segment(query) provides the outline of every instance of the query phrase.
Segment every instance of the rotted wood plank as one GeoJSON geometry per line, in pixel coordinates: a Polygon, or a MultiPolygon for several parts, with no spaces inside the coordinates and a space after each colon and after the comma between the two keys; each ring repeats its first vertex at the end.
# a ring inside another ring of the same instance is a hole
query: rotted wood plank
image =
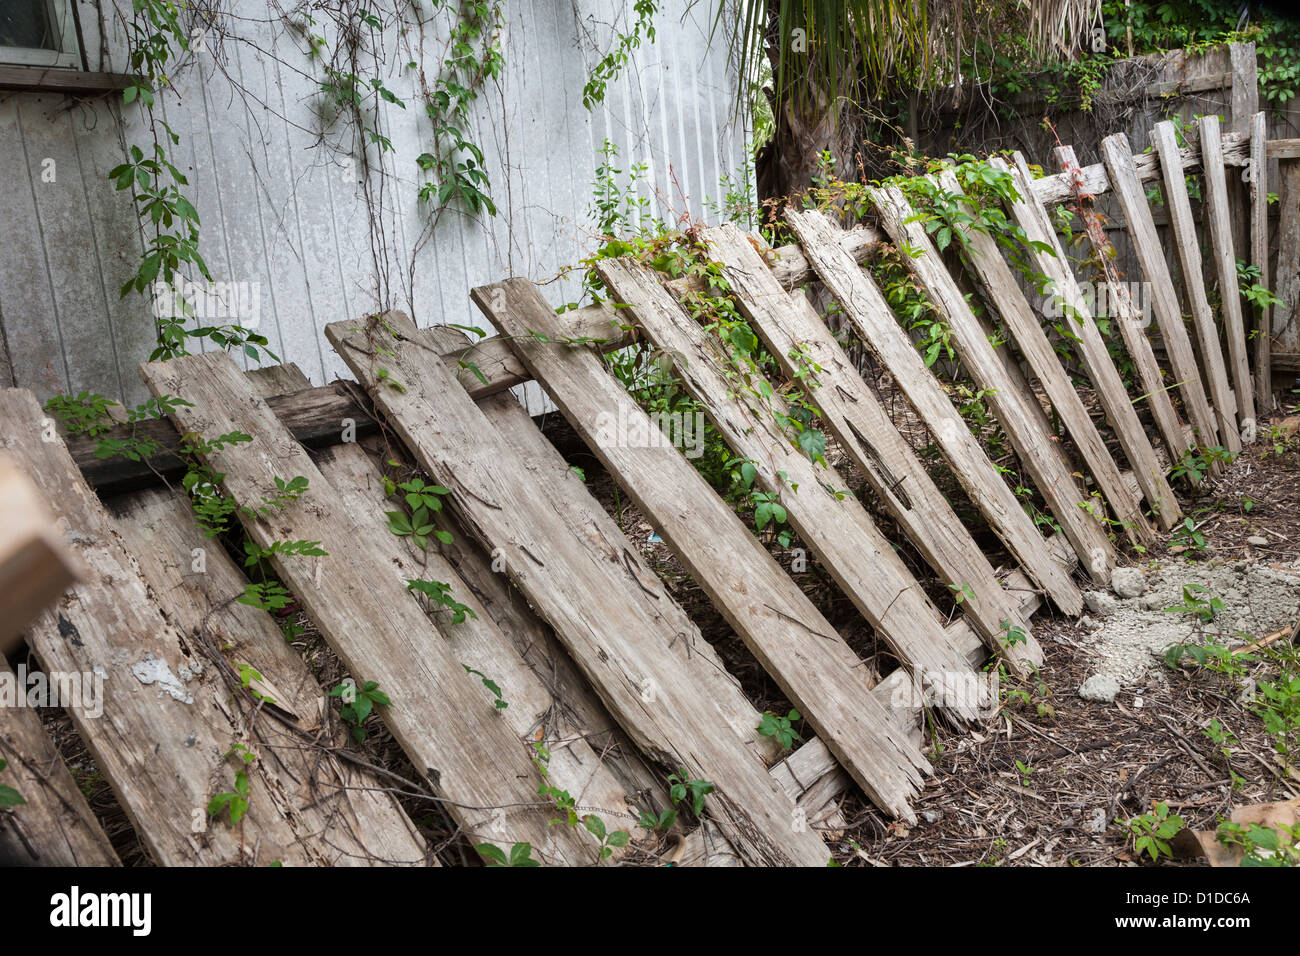
{"type": "Polygon", "coordinates": [[[562,324],[530,282],[512,280],[471,293],[492,322],[512,337],[520,355],[595,454],[638,505],[771,676],[800,709],[825,743],[869,796],[886,812],[910,819],[909,799],[928,768],[918,761],[919,751],[899,735],[867,693],[857,658],[793,580],[636,403],[590,351],[556,346],[562,324]],[[533,338],[529,329],[553,340],[547,343],[533,338]]]}
{"type": "MultiPolygon", "coordinates": [[[[21,704],[0,706],[0,758],[7,764],[0,776],[0,783],[17,791],[25,804],[0,810],[0,866],[120,866],[119,859],[83,795],[47,733],[36,710],[21,704]]],[[[21,701],[26,699],[28,688],[0,654],[0,681],[11,685],[21,701]]]]}
{"type": "Polygon", "coordinates": [[[1006,654],[1013,668],[1040,665],[1043,655],[1014,599],[1002,589],[992,566],[858,372],[850,364],[842,348],[803,295],[787,293],[748,236],[731,224],[704,230],[702,234],[725,277],[739,307],[789,378],[800,372],[793,356],[803,354],[819,369],[807,384],[824,422],[867,479],[883,504],[947,586],[959,589],[969,588],[970,594],[962,604],[962,612],[991,651],[1006,654]],[[1025,627],[1027,641],[1009,647],[1004,644],[1003,620],[1025,627]]]}
{"type": "Polygon", "coordinates": [[[788,210],[785,216],[826,286],[836,297],[859,337],[872,348],[929,429],[964,489],[1020,564],[1064,612],[1077,615],[1082,608],[1082,595],[1050,551],[1029,516],[1025,513],[899,324],[872,280],[837,244],[838,229],[821,212],[788,210]]]}
{"type": "Polygon", "coordinates": [[[1279,352],[1294,356],[1300,349],[1300,159],[1279,162],[1279,180],[1280,211],[1276,287],[1275,294],[1280,301],[1273,314],[1273,327],[1274,341],[1279,352]]]}
{"type": "MultiPolygon", "coordinates": [[[[1137,374],[1138,381],[1155,421],[1159,434],[1170,454],[1171,460],[1178,460],[1191,450],[1192,444],[1185,438],[1186,432],[1171,399],[1170,391],[1146,333],[1151,317],[1143,314],[1132,301],[1127,284],[1121,281],[1113,260],[1113,251],[1105,234],[1090,225],[1086,232],[1090,247],[1104,274],[1103,286],[1110,313],[1109,320],[1120,332],[1137,374]]],[[[1031,178],[1022,156],[1015,154],[1017,173],[1022,181],[1029,182],[1031,178]]],[[[1063,164],[1075,164],[1072,147],[1060,147],[1056,153],[1063,164]]],[[[1051,233],[1052,241],[1060,248],[1053,228],[1047,222],[1044,210],[1044,229],[1051,233]]],[[[1068,260],[1062,259],[1061,268],[1069,272],[1068,260]]],[[[1066,299],[1066,310],[1079,305],[1066,299]]],[[[1004,161],[996,158],[990,161],[997,167],[1004,161]]]]}
{"type": "MultiPolygon", "coordinates": [[[[702,774],[717,786],[706,811],[750,864],[823,865],[828,851],[817,834],[791,828],[794,805],[767,773],[765,767],[733,733],[719,731],[725,720],[694,672],[680,666],[680,658],[665,650],[677,641],[690,639],[649,615],[627,593],[648,585],[636,578],[617,542],[602,541],[591,525],[575,528],[550,505],[536,478],[444,367],[408,342],[385,339],[381,356],[368,337],[386,334],[380,329],[360,329],[352,323],[327,325],[326,336],[362,382],[373,390],[374,398],[424,470],[451,491],[450,501],[471,533],[488,548],[497,548],[507,574],[554,630],[616,718],[641,749],[661,767],[686,767],[689,773],[702,774]],[[377,372],[380,361],[400,388],[380,382],[377,372]]],[[[583,348],[570,353],[588,355],[599,366],[597,357],[583,348]]]]}
{"type": "MultiPolygon", "coordinates": [[[[1146,546],[1154,539],[1153,530],[1139,507],[1140,495],[1135,496],[1123,478],[1121,472],[1035,315],[1020,285],[993,237],[981,230],[970,230],[965,234],[967,259],[987,295],[1035,376],[1039,379],[1052,405],[1129,539],[1135,544],[1146,546]]],[[[959,197],[967,210],[973,212],[956,177],[950,169],[939,175],[940,186],[949,193],[959,197]]]]}
{"type": "MultiPolygon", "coordinates": [[[[1249,179],[1251,211],[1250,216],[1250,235],[1251,263],[1259,269],[1259,284],[1270,289],[1268,217],[1268,195],[1266,147],[1267,131],[1266,114],[1262,111],[1254,114],[1251,119],[1249,179]]],[[[1270,310],[1268,306],[1256,306],[1255,372],[1256,404],[1261,414],[1267,414],[1273,408],[1271,365],[1271,331],[1270,310]]]]}
{"type": "Polygon", "coordinates": [[[83,699],[65,708],[150,853],[160,865],[265,864],[277,859],[290,866],[320,862],[317,852],[280,813],[276,793],[293,789],[294,782],[281,776],[277,761],[259,759],[248,768],[248,813],[235,828],[207,816],[210,798],[235,786],[236,759],[226,757],[236,741],[258,751],[264,740],[246,737],[248,708],[236,699],[214,663],[159,611],[138,566],[103,507],[82,479],[63,443],[42,441],[43,413],[29,391],[9,390],[0,395],[0,420],[6,447],[60,517],[64,540],[91,572],[28,630],[28,642],[46,672],[102,689],[102,715],[83,699]]]}
{"type": "MultiPolygon", "coordinates": [[[[1048,278],[1066,307],[1077,337],[1075,348],[1094,385],[1095,391],[1133,469],[1134,476],[1162,530],[1171,529],[1180,517],[1179,505],[1165,478],[1165,470],[1157,462],[1154,449],[1128,397],[1122,381],[1075,277],[1042,203],[1035,198],[1028,177],[1018,168],[1010,169],[1019,199],[1009,204],[1009,213],[1031,242],[1042,243],[1048,251],[1031,245],[1027,253],[1033,267],[1048,278]]],[[[1071,152],[1062,157],[1077,171],[1071,152]]],[[[993,161],[999,168],[1008,169],[1006,164],[993,161]]]]}
{"type": "Polygon", "coordinates": [[[1205,192],[1203,215],[1206,221],[1219,287],[1231,371],[1241,425],[1247,435],[1254,431],[1255,417],[1254,393],[1248,364],[1246,335],[1241,307],[1225,170],[1220,144],[1218,115],[1208,115],[1199,118],[1200,141],[1202,145],[1205,192]]]}
{"type": "MultiPolygon", "coordinates": [[[[1217,424],[1207,398],[1166,258],[1151,215],[1150,206],[1138,181],[1132,155],[1125,134],[1119,133],[1104,138],[1101,146],[1112,184],[1121,205],[1134,249],[1151,292],[1152,308],[1162,336],[1184,408],[1196,434],[1196,445],[1208,447],[1219,444],[1217,424]]],[[[1215,461],[1209,470],[1212,475],[1221,473],[1222,465],[1215,461]]]]}
{"type": "MultiPolygon", "coordinates": [[[[1222,445],[1229,452],[1239,452],[1242,448],[1236,419],[1236,403],[1229,382],[1226,364],[1217,329],[1205,290],[1202,259],[1184,173],[1176,161],[1177,147],[1176,136],[1171,122],[1156,123],[1151,133],[1152,142],[1161,163],[1165,200],[1193,324],[1196,332],[1222,445]]],[[[1163,251],[1157,251],[1163,263],[1163,251]]]]}
{"type": "Polygon", "coordinates": [[[538,775],[528,747],[505,721],[477,679],[466,673],[443,633],[396,577],[383,573],[391,533],[379,522],[359,519],[340,504],[339,495],[225,353],[206,353],[140,366],[143,379],[155,395],[176,395],[194,404],[170,409],[179,429],[212,438],[238,429],[251,435],[253,441],[210,452],[204,462],[224,476],[224,492],[249,508],[276,497],[275,479],[308,478],[307,494],[263,516],[240,511],[238,516],[251,540],[265,550],[279,540],[319,541],[328,555],[315,557],[276,554],[270,561],[280,579],[296,597],[357,682],[377,681],[393,705],[375,707],[417,769],[423,772],[451,816],[474,842],[530,842],[541,860],[574,864],[592,861],[592,846],[567,827],[548,827],[549,812],[537,802],[538,775]]]}
{"type": "Polygon", "coordinates": [[[265,794],[318,865],[422,865],[432,859],[424,841],[393,795],[384,791],[390,782],[337,756],[330,748],[344,746],[346,735],[337,724],[333,735],[326,730],[330,703],[309,670],[266,611],[236,602],[249,582],[219,544],[199,532],[186,494],[151,488],[113,503],[116,526],[164,613],[193,646],[203,649],[211,666],[228,668],[228,683],[233,692],[241,682],[240,665],[251,666],[261,676],[256,687],[270,700],[247,719],[256,731],[261,764],[276,769],[265,794]]]}
{"type": "Polygon", "coordinates": [[[933,306],[947,321],[952,332],[952,340],[962,364],[982,390],[986,390],[991,409],[1093,582],[1106,587],[1117,557],[1098,516],[1081,506],[1086,500],[1060,450],[1028,404],[1037,398],[1023,394],[1009,375],[957,285],[944,266],[938,252],[909,202],[896,186],[867,191],[908,268],[918,279],[933,306]]]}
{"type": "MultiPolygon", "coordinates": [[[[611,294],[654,345],[673,358],[672,373],[695,399],[735,454],[753,463],[756,484],[779,500],[795,530],[890,649],[917,677],[970,671],[969,664],[947,640],[934,606],[836,470],[825,464],[819,466],[797,448],[778,423],[791,414],[789,406],[769,384],[763,397],[727,379],[728,360],[722,346],[689,316],[655,276],[627,259],[598,262],[595,269],[611,294]]],[[[690,523],[710,531],[721,525],[734,538],[737,530],[750,540],[753,536],[732,519],[731,508],[700,482],[686,478],[696,470],[672,448],[664,448],[665,475],[691,507],[690,523]]],[[[706,554],[704,544],[660,516],[666,501],[647,509],[682,548],[706,554]]],[[[734,555],[744,558],[754,549],[738,540],[734,555]]],[[[969,718],[974,710],[955,700],[955,712],[969,718]]],[[[651,503],[655,497],[647,489],[629,492],[651,503]]],[[[740,563],[734,573],[748,574],[747,564],[740,563]]],[[[703,557],[691,557],[687,563],[703,565],[703,557]]],[[[724,582],[714,585],[724,594],[724,582]]]]}

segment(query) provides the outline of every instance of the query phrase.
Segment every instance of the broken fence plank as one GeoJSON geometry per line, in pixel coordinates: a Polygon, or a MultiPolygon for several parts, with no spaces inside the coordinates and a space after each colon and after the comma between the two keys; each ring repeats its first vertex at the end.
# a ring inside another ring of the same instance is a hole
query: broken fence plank
{"type": "MultiPolygon", "coordinates": [[[[752,463],[756,484],[778,498],[792,526],[885,643],[916,676],[969,672],[969,665],[947,641],[934,606],[844,481],[830,465],[818,466],[793,443],[780,424],[791,412],[775,388],[736,384],[727,377],[728,360],[719,342],[691,318],[655,275],[627,259],[597,262],[596,271],[610,292],[656,347],[673,358],[672,372],[701,407],[736,455],[752,463]]],[[[734,517],[732,510],[698,477],[693,466],[673,448],[664,448],[659,456],[665,459],[663,473],[688,503],[691,523],[702,529],[724,528],[722,535],[753,537],[734,517]]],[[[648,508],[666,538],[671,535],[681,549],[707,553],[705,546],[687,533],[687,517],[663,519],[661,505],[648,508]]],[[[746,559],[753,550],[747,543],[732,552],[739,560],[735,573],[749,574],[746,559]]],[[[973,718],[974,708],[957,703],[956,713],[973,718]]],[[[649,502],[654,498],[646,489],[629,492],[649,502]]],[[[702,565],[701,558],[685,559],[688,564],[702,565]]],[[[808,707],[815,712],[818,702],[809,700],[808,707]]]]}
{"type": "Polygon", "coordinates": [[[84,796],[47,733],[37,710],[24,704],[28,688],[0,654],[0,682],[9,684],[19,699],[0,702],[0,757],[6,764],[0,783],[17,791],[24,804],[0,811],[0,866],[118,866],[122,865],[84,796]]]}
{"type": "Polygon", "coordinates": [[[883,505],[950,589],[970,592],[960,608],[990,650],[1009,656],[1012,669],[1041,665],[1042,652],[1028,627],[1028,619],[1019,617],[1018,603],[1002,589],[988,560],[858,372],[804,295],[785,291],[748,236],[731,224],[702,231],[739,307],[790,379],[800,372],[792,356],[804,355],[819,368],[807,383],[824,422],[867,479],[883,505]],[[1006,646],[1003,621],[1025,627],[1026,642],[1006,646]]]}
{"type": "MultiPolygon", "coordinates": [[[[1185,325],[1178,297],[1144,191],[1138,182],[1132,154],[1125,134],[1119,133],[1103,138],[1102,148],[1109,175],[1124,214],[1132,244],[1151,292],[1152,310],[1162,336],[1184,408],[1196,434],[1195,444],[1200,448],[1218,444],[1218,429],[1201,381],[1197,363],[1185,325]]],[[[1213,461],[1209,470],[1212,475],[1221,474],[1222,464],[1213,461]]]]}
{"type": "Polygon", "coordinates": [[[1116,558],[1114,549],[1097,515],[1082,506],[1087,498],[1074,479],[1060,449],[1031,410],[1029,403],[1037,399],[1018,390],[962,293],[946,269],[939,254],[908,200],[896,186],[868,191],[907,267],[914,273],[937,312],[947,320],[960,361],[979,387],[988,393],[988,401],[1003,430],[1095,585],[1107,586],[1116,558]]]}
{"type": "MultiPolygon", "coordinates": [[[[622,726],[645,753],[663,767],[683,767],[715,784],[717,791],[709,797],[706,811],[750,864],[823,865],[829,855],[819,836],[791,828],[794,805],[767,773],[763,764],[732,734],[718,731],[723,718],[699,681],[664,647],[686,637],[648,615],[626,592],[639,586],[618,549],[583,539],[589,528],[575,528],[546,503],[545,491],[441,362],[429,362],[413,344],[385,339],[383,364],[400,388],[378,380],[378,354],[367,338],[386,334],[382,328],[361,329],[352,323],[335,323],[326,327],[327,337],[374,397],[421,466],[451,493],[450,498],[463,522],[486,547],[498,549],[507,574],[554,630],[622,726]]],[[[509,337],[520,330],[502,328],[509,337]]]]}
{"type": "Polygon", "coordinates": [[[800,709],[823,741],[876,804],[891,815],[913,818],[908,802],[928,768],[914,746],[902,738],[868,696],[858,659],[792,579],[679,451],[671,446],[650,419],[590,350],[558,347],[559,321],[532,284],[519,279],[472,291],[475,300],[495,324],[513,338],[520,355],[594,453],[629,494],[771,676],[800,709]],[[553,340],[539,342],[527,329],[553,340]]]}
{"type": "MultiPolygon", "coordinates": [[[[1263,111],[1254,114],[1251,119],[1250,162],[1249,166],[1250,222],[1250,262],[1259,269],[1258,283],[1265,288],[1270,288],[1268,217],[1268,195],[1266,147],[1267,128],[1266,115],[1263,111]]],[[[1256,405],[1260,415],[1272,411],[1271,340],[1270,309],[1268,305],[1256,305],[1255,373],[1256,405]]]]}
{"type": "MultiPolygon", "coordinates": [[[[1167,121],[1156,124],[1151,133],[1152,142],[1161,164],[1165,200],[1193,324],[1196,331],[1222,445],[1228,452],[1236,453],[1242,449],[1236,416],[1236,402],[1229,382],[1227,368],[1218,332],[1205,290],[1202,259],[1184,173],[1176,164],[1177,143],[1173,125],[1167,121]]],[[[1160,261],[1164,262],[1163,250],[1159,250],[1160,261]]],[[[1181,326],[1181,311],[1178,317],[1181,326]]]]}
{"type": "Polygon", "coordinates": [[[1082,607],[1082,595],[1045,544],[1037,530],[999,474],[899,324],[875,284],[837,243],[838,228],[818,211],[800,212],[790,209],[785,216],[826,286],[839,302],[859,338],[872,348],[930,431],[962,486],[1019,563],[1065,613],[1078,614],[1082,607]]]}
{"type": "Polygon", "coordinates": [[[270,562],[356,680],[377,682],[393,703],[375,707],[419,772],[424,773],[450,815],[474,842],[529,842],[543,860],[574,864],[592,860],[592,846],[567,828],[547,826],[553,807],[540,806],[536,790],[539,775],[530,758],[529,748],[502,719],[490,695],[462,666],[440,631],[401,582],[383,572],[390,530],[377,522],[359,520],[340,506],[338,494],[225,353],[206,353],[141,366],[141,374],[154,395],[176,395],[194,404],[169,410],[181,430],[214,437],[239,429],[251,435],[253,441],[208,453],[205,464],[224,475],[224,490],[235,501],[252,508],[278,495],[273,479],[308,478],[306,495],[272,510],[267,518],[240,510],[239,517],[251,540],[264,550],[285,539],[320,542],[327,556],[273,555],[270,562]]]}
{"type": "MultiPolygon", "coordinates": [[[[1028,177],[1017,167],[1010,169],[1019,198],[1009,204],[1008,212],[1030,241],[1028,256],[1036,271],[1047,276],[1067,310],[1067,317],[1077,334],[1075,348],[1094,385],[1094,389],[1132,467],[1134,476],[1161,528],[1168,531],[1180,517],[1179,505],[1165,477],[1165,469],[1158,464],[1154,449],[1124,388],[1122,380],[1075,278],[1064,251],[1042,203],[1035,198],[1028,177]]],[[[1006,171],[1009,167],[1004,162],[993,160],[994,165],[1006,171]]],[[[1071,153],[1063,155],[1063,161],[1070,162],[1071,153]]]]}
{"type": "Polygon", "coordinates": [[[1200,139],[1204,154],[1205,201],[1203,209],[1219,286],[1225,332],[1236,399],[1242,428],[1248,434],[1254,430],[1255,422],[1254,392],[1248,363],[1246,339],[1234,250],[1226,177],[1219,136],[1219,124],[1217,114],[1199,118],[1200,139]]]}
{"type": "MultiPolygon", "coordinates": [[[[1042,327],[1016,277],[993,237],[983,230],[971,229],[965,235],[967,257],[984,290],[1033,373],[1041,383],[1052,407],[1061,420],[1102,493],[1133,544],[1148,546],[1155,534],[1140,508],[1140,491],[1136,496],[1128,485],[1042,327]]],[[[968,211],[974,212],[952,170],[944,170],[939,177],[940,187],[961,200],[968,211]]]]}

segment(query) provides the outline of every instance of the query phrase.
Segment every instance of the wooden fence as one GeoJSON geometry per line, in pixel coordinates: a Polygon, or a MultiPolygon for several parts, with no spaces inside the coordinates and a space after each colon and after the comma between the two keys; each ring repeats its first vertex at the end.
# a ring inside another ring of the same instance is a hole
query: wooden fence
{"type": "MultiPolygon", "coordinates": [[[[946,621],[843,475],[798,450],[780,423],[788,413],[777,380],[738,386],[727,349],[686,308],[697,282],[671,281],[628,258],[597,263],[611,301],[560,316],[521,278],[474,290],[474,301],[502,334],[473,346],[454,328],[418,329],[398,313],[327,326],[327,338],[363,386],[312,388],[292,366],[245,374],[222,352],[141,366],[152,394],[172,397],[166,416],[108,432],[177,447],[178,435],[205,436],[197,453],[219,478],[249,539],[357,682],[375,681],[392,702],[375,708],[453,826],[472,844],[529,845],[544,864],[602,863],[602,843],[588,827],[556,824],[555,787],[571,796],[574,811],[632,835],[605,862],[659,860],[673,845],[636,818],[669,806],[665,777],[676,772],[713,783],[700,820],[671,853],[684,862],[825,865],[844,790],[856,787],[886,815],[907,820],[929,770],[917,726],[926,706],[963,725],[997,701],[979,674],[991,655],[1022,675],[1043,661],[1030,619],[1044,601],[1077,615],[1084,585],[1106,586],[1118,559],[1112,526],[1140,545],[1181,520],[1169,466],[1193,446],[1242,447],[1270,395],[1250,375],[1268,369],[1268,339],[1252,354],[1241,304],[1231,295],[1211,314],[1202,269],[1235,289],[1234,244],[1225,165],[1260,170],[1270,147],[1202,120],[1199,146],[1180,148],[1157,126],[1154,153],[1135,157],[1121,135],[1103,143],[1104,163],[1080,169],[1063,149],[1064,173],[1033,180],[1020,156],[1009,169],[1021,197],[1006,210],[1033,241],[1034,267],[1052,279],[1078,326],[1074,354],[1101,406],[1087,407],[995,242],[971,234],[969,277],[948,270],[900,190],[873,190],[879,223],[846,231],[817,210],[786,213],[798,244],[773,250],[731,225],[699,230],[740,312],[787,377],[810,389],[826,431],[936,577],[964,598],[946,621]],[[735,455],[752,463],[755,487],[781,501],[792,527],[900,665],[879,682],[786,570],[649,417],[600,358],[637,336],[656,347],[735,455]],[[506,389],[532,379],[540,384],[814,732],[788,755],[756,730],[762,716],[666,584],[506,389]],[[1117,317],[1144,395],[1129,396],[1049,220],[1049,207],[1111,192],[1123,206],[1168,355],[1163,369],[1136,309],[1117,317]],[[879,241],[893,241],[951,330],[955,348],[1062,531],[1044,538],[898,323],[861,259],[879,241]],[[805,284],[822,283],[853,333],[889,375],[1015,566],[996,568],[805,295],[805,284]],[[388,530],[391,487],[356,441],[382,424],[448,505],[429,520],[449,543],[424,550],[388,530]],[[1165,184],[1191,327],[1152,227],[1142,185],[1165,184]],[[1209,242],[1203,251],[1186,223],[1183,172],[1204,173],[1209,242]],[[460,621],[420,603],[408,580],[444,581],[469,613],[460,621]],[[962,289],[972,281],[1006,327],[1011,348],[995,348],[962,289]],[[308,493],[286,498],[281,482],[306,477],[308,493]],[[324,554],[276,548],[286,541],[315,542],[324,554]],[[238,431],[247,440],[224,446],[211,439],[238,431]],[[1157,427],[1144,429],[1137,410],[1150,409],[1157,427]]],[[[396,798],[410,784],[347,747],[324,690],[266,611],[237,601],[249,580],[227,552],[196,530],[175,454],[160,450],[139,460],[95,457],[96,437],[58,438],[30,392],[0,394],[5,453],[39,485],[83,576],[25,635],[46,674],[93,675],[103,682],[103,713],[69,706],[74,726],[155,861],[173,864],[419,865],[438,858],[396,798]],[[209,815],[218,794],[241,796],[246,813],[209,815]]],[[[31,708],[0,707],[0,755],[27,804],[0,812],[0,854],[29,863],[114,864],[115,853],[31,708]]],[[[1237,212],[1259,231],[1259,202],[1237,212]]],[[[940,185],[961,200],[957,179],[945,173],[940,185]]]]}

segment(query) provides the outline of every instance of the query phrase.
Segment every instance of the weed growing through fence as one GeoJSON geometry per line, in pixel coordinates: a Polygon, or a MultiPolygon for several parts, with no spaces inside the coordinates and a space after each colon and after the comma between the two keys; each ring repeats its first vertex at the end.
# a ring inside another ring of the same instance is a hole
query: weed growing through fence
{"type": "Polygon", "coordinates": [[[374,681],[367,681],[358,686],[354,681],[343,681],[329,692],[328,696],[341,698],[340,718],[349,726],[352,737],[358,742],[365,741],[367,734],[363,724],[373,711],[376,705],[391,706],[391,701],[386,693],[379,689],[379,684],[374,681]]]}
{"type": "MultiPolygon", "coordinates": [[[[0,783],[0,809],[23,805],[27,802],[15,788],[0,783]]],[[[7,763],[4,758],[0,758],[0,772],[3,772],[7,767],[7,763]]]]}
{"type": "Polygon", "coordinates": [[[248,768],[258,759],[256,754],[243,743],[236,742],[227,753],[223,755],[223,759],[228,759],[233,756],[238,757],[241,763],[236,769],[233,790],[216,794],[210,800],[207,807],[208,817],[219,818],[222,813],[226,813],[231,827],[237,826],[245,815],[249,807],[250,787],[248,776],[248,768]]]}
{"type": "Polygon", "coordinates": [[[795,740],[802,740],[800,736],[794,729],[794,724],[802,720],[802,716],[797,709],[791,708],[786,716],[781,716],[770,712],[764,712],[756,729],[760,735],[773,738],[777,741],[783,751],[791,748],[795,740]]]}
{"type": "Polygon", "coordinates": [[[494,707],[499,711],[508,708],[509,704],[504,700],[499,685],[490,679],[480,671],[472,668],[468,665],[463,664],[461,665],[467,674],[480,678],[482,685],[494,695],[494,707]]]}

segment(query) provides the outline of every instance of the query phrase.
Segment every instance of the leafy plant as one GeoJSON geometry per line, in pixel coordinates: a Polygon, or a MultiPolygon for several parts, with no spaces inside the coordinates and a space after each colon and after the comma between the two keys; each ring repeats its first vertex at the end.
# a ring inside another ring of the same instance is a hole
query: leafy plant
{"type": "Polygon", "coordinates": [[[1300,867],[1300,825],[1289,826],[1281,823],[1276,829],[1256,823],[1242,824],[1231,821],[1223,821],[1216,830],[1216,839],[1223,844],[1242,848],[1243,854],[1240,865],[1244,867],[1300,867]]]}
{"type": "Polygon", "coordinates": [[[387,695],[379,689],[378,682],[368,681],[360,686],[351,681],[344,681],[331,690],[327,696],[341,698],[340,718],[350,726],[353,738],[358,742],[365,740],[366,734],[363,724],[373,711],[375,705],[391,706],[391,701],[387,695]]]}
{"type": "Polygon", "coordinates": [[[1208,543],[1206,537],[1199,529],[1197,522],[1191,517],[1185,517],[1181,526],[1170,536],[1170,544],[1176,547],[1181,547],[1186,550],[1198,552],[1204,551],[1208,543]]]}
{"type": "MultiPolygon", "coordinates": [[[[28,802],[23,798],[17,790],[4,784],[0,784],[0,809],[17,806],[24,805],[28,802]]],[[[7,767],[7,762],[4,758],[0,758],[0,771],[4,771],[7,767]]]]}
{"type": "Polygon", "coordinates": [[[701,816],[707,795],[715,790],[714,784],[701,779],[693,778],[684,767],[679,767],[676,773],[668,775],[670,801],[676,806],[689,799],[689,803],[692,812],[697,818],[701,816]]]}
{"type": "Polygon", "coordinates": [[[489,843],[478,844],[475,849],[487,862],[487,866],[514,867],[540,867],[541,863],[531,857],[532,849],[530,842],[519,842],[512,845],[508,855],[498,847],[489,843]]]}
{"type": "Polygon", "coordinates": [[[1169,841],[1183,829],[1185,821],[1180,815],[1171,813],[1169,806],[1163,801],[1155,804],[1152,812],[1142,814],[1129,820],[1125,824],[1134,842],[1134,849],[1140,855],[1145,852],[1149,855],[1152,861],[1157,861],[1161,857],[1172,858],[1173,854],[1169,841]]]}
{"type": "Polygon", "coordinates": [[[793,728],[793,724],[803,719],[797,709],[791,708],[786,716],[781,716],[768,712],[764,712],[756,729],[760,735],[774,738],[780,745],[782,750],[787,750],[791,748],[795,740],[802,740],[800,736],[793,728]]]}
{"type": "Polygon", "coordinates": [[[1210,623],[1225,606],[1221,599],[1211,594],[1206,586],[1195,583],[1184,584],[1182,591],[1183,603],[1166,608],[1167,612],[1174,613],[1193,614],[1203,623],[1210,623]]]}
{"type": "Polygon", "coordinates": [[[233,791],[218,793],[211,798],[207,807],[208,817],[217,818],[224,812],[228,814],[229,823],[232,827],[238,825],[246,813],[249,806],[250,786],[248,778],[248,767],[257,760],[257,755],[242,743],[235,743],[223,757],[224,760],[236,755],[243,763],[236,771],[233,791]]]}
{"type": "Polygon", "coordinates": [[[407,579],[407,589],[421,595],[425,600],[425,611],[431,612],[443,607],[451,611],[451,621],[453,625],[462,623],[467,617],[477,619],[477,615],[471,608],[455,599],[448,583],[416,579],[407,579]]]}
{"type": "Polygon", "coordinates": [[[480,671],[474,669],[467,665],[461,665],[468,674],[479,677],[484,687],[488,689],[495,697],[494,707],[498,710],[504,710],[509,706],[503,697],[499,686],[480,671]]]}

